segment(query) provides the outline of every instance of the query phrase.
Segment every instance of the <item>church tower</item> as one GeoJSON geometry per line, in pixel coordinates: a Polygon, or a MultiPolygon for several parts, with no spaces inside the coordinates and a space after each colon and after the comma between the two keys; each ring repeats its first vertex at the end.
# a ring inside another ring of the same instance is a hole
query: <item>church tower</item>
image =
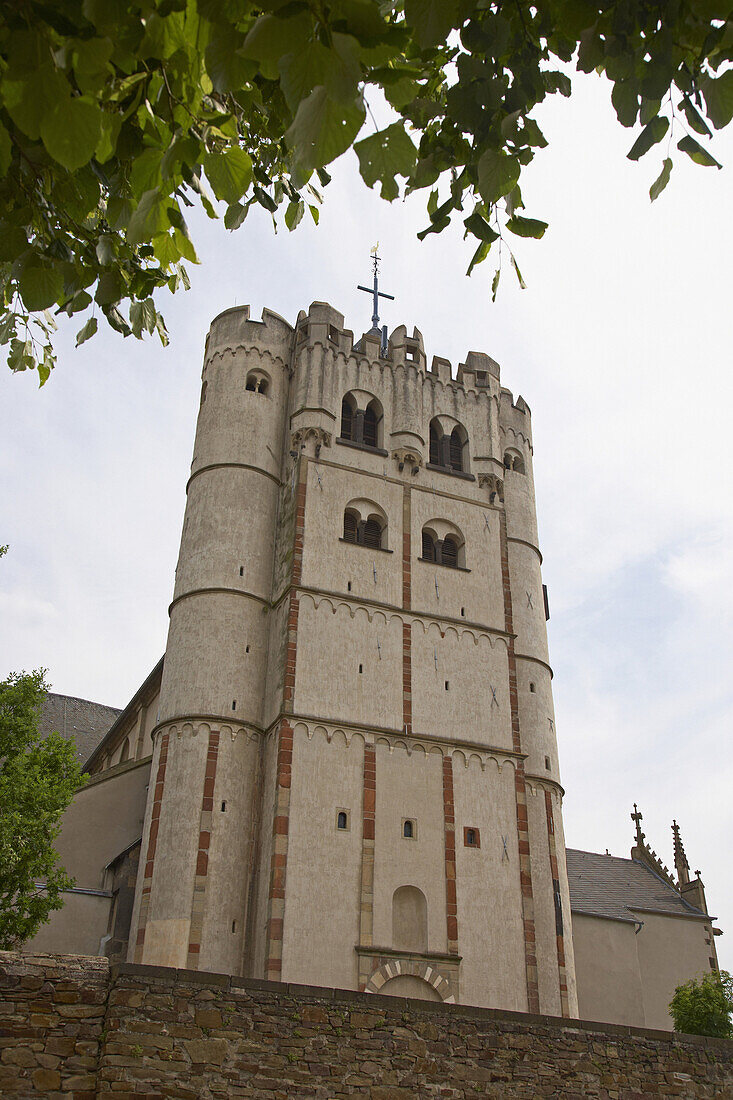
{"type": "Polygon", "coordinates": [[[450,363],[435,356],[428,366],[421,333],[400,326],[388,337],[375,326],[355,344],[341,313],[317,302],[292,325],[268,310],[255,322],[246,306],[226,311],[213,321],[206,345],[198,422],[166,651],[129,955],[138,962],[568,1016],[577,1015],[558,761],[535,510],[529,407],[500,385],[499,366],[486,354],[469,352],[453,379],[450,363]]]}

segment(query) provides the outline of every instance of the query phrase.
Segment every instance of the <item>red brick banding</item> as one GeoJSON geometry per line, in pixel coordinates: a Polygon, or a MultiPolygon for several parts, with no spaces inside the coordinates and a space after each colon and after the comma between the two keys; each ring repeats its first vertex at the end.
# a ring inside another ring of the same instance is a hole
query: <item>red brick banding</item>
{"type": "MultiPolygon", "coordinates": [[[[540,1012],[532,875],[524,762],[519,759],[515,774],[515,794],[521,895],[522,903],[528,1011],[535,1014],[540,1012]]],[[[513,750],[521,754],[521,744],[513,621],[513,615],[505,512],[499,511],[501,565],[505,623],[505,629],[508,635],[508,671],[510,708],[513,750]]]]}
{"type": "Polygon", "coordinates": [[[445,854],[446,923],[447,927],[447,948],[449,953],[458,955],[458,938],[456,876],[455,819],[453,773],[453,765],[452,756],[445,756],[443,760],[443,795],[445,854]]]}
{"type": "Polygon", "coordinates": [[[545,790],[545,803],[548,839],[549,856],[553,885],[553,894],[556,911],[556,938],[561,1015],[566,1018],[570,1016],[565,955],[564,936],[564,924],[560,894],[560,885],[551,791],[545,790]]]}
{"type": "Polygon", "coordinates": [[[141,901],[134,961],[138,963],[142,961],[145,938],[145,933],[154,866],[161,808],[166,772],[169,741],[169,734],[165,733],[162,737],[154,790],[150,829],[141,895],[141,901]]]}
{"type": "Polygon", "coordinates": [[[200,824],[189,935],[187,968],[198,969],[205,907],[214,796],[220,738],[219,731],[210,731],[208,743],[201,803],[200,824]]]}
{"type": "MultiPolygon", "coordinates": [[[[282,974],[282,953],[284,930],[284,909],[288,847],[290,796],[292,774],[293,728],[286,718],[281,718],[278,734],[270,877],[266,939],[265,976],[267,980],[280,981],[282,974]]],[[[283,689],[283,712],[293,713],[296,669],[299,602],[295,587],[301,582],[308,462],[307,457],[301,456],[296,489],[294,535],[283,689]]]]}
{"type": "MultiPolygon", "coordinates": [[[[365,744],[364,750],[362,811],[362,859],[360,892],[359,941],[361,946],[373,947],[373,908],[376,799],[376,751],[374,745],[365,744]]],[[[376,960],[361,955],[359,962],[359,989],[363,991],[373,968],[377,964],[376,960]]]]}

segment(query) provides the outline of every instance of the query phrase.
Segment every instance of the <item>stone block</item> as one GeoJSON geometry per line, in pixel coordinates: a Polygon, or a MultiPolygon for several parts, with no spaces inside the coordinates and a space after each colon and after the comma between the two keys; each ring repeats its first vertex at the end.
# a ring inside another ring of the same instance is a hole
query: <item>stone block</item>
{"type": "Polygon", "coordinates": [[[42,1093],[46,1093],[51,1090],[58,1090],[61,1085],[61,1076],[59,1072],[53,1069],[47,1068],[39,1068],[32,1073],[32,1079],[35,1089],[42,1093]]]}
{"type": "Polygon", "coordinates": [[[217,1039],[196,1039],[194,1040],[185,1040],[183,1044],[192,1062],[217,1065],[221,1065],[226,1059],[228,1051],[228,1044],[225,1040],[217,1039]]]}

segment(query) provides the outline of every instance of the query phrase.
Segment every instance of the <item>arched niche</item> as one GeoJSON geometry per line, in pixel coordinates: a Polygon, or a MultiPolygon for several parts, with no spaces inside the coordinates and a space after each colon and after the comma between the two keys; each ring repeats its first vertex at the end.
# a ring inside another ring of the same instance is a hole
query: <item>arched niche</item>
{"type": "Polygon", "coordinates": [[[381,995],[421,999],[441,1002],[442,998],[434,987],[422,978],[407,974],[402,974],[388,980],[379,991],[381,995]]]}
{"type": "Polygon", "coordinates": [[[395,890],[392,903],[392,945],[395,950],[426,953],[428,949],[428,936],[427,903],[425,896],[419,888],[411,885],[404,885],[395,890]]]}

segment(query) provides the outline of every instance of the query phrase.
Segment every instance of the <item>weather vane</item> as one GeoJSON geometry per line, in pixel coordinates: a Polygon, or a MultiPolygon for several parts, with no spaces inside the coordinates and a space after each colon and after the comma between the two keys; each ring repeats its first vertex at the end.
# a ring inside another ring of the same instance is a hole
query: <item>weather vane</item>
{"type": "Polygon", "coordinates": [[[372,327],[370,331],[380,335],[380,350],[382,355],[386,354],[387,346],[387,326],[383,326],[380,332],[379,317],[379,297],[394,300],[394,296],[380,291],[378,285],[380,258],[378,254],[379,241],[371,250],[373,266],[373,287],[371,288],[359,285],[357,289],[373,295],[373,304],[372,327]]]}

